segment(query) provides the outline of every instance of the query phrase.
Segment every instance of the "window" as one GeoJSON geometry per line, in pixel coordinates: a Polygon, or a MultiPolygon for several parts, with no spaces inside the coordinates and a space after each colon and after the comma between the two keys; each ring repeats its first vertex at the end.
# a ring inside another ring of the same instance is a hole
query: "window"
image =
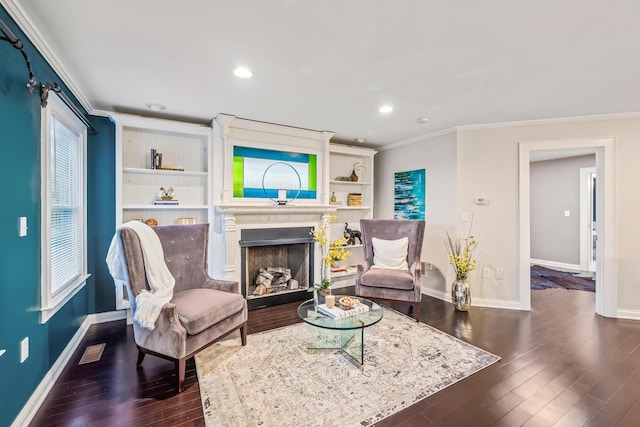
{"type": "Polygon", "coordinates": [[[48,106],[42,110],[42,162],[41,166],[42,208],[41,220],[42,224],[41,267],[41,324],[45,322],[83,287],[87,280],[86,243],[86,200],[85,187],[86,127],[54,93],[49,92],[48,106]]]}

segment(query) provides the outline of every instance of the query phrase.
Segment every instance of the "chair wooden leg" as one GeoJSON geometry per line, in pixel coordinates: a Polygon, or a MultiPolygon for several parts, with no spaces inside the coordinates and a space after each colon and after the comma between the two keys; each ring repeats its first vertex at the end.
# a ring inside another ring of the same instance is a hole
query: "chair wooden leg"
{"type": "Polygon", "coordinates": [[[242,346],[245,346],[247,342],[247,324],[246,321],[240,329],[241,336],[241,340],[242,346]]]}
{"type": "Polygon", "coordinates": [[[146,353],[144,353],[139,347],[138,350],[138,354],[136,367],[139,368],[140,368],[145,357],[146,353]]]}
{"type": "Polygon", "coordinates": [[[184,384],[186,367],[186,359],[188,358],[182,358],[177,360],[176,361],[176,366],[178,381],[178,393],[182,392],[184,388],[184,384]]]}
{"type": "Polygon", "coordinates": [[[418,302],[413,304],[412,303],[414,317],[416,321],[416,322],[420,322],[420,303],[418,302]]]}

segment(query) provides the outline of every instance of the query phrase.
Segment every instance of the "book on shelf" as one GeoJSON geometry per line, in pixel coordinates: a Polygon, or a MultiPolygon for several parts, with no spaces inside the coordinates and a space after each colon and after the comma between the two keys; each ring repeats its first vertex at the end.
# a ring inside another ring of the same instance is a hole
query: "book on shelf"
{"type": "Polygon", "coordinates": [[[180,171],[184,171],[184,168],[183,168],[179,166],[165,165],[160,167],[159,167],[156,169],[163,170],[180,171]]]}
{"type": "Polygon", "coordinates": [[[361,303],[351,308],[341,308],[339,304],[336,301],[336,305],[332,308],[328,308],[325,304],[318,304],[318,311],[323,314],[334,319],[341,319],[353,316],[358,314],[365,313],[369,311],[369,306],[365,304],[361,303]]]}
{"type": "Polygon", "coordinates": [[[188,225],[197,224],[197,218],[178,218],[177,220],[177,224],[182,225],[188,225]]]}
{"type": "Polygon", "coordinates": [[[154,200],[153,203],[155,205],[177,205],[179,204],[178,200],[174,199],[172,200],[154,200]]]}
{"type": "Polygon", "coordinates": [[[332,267],[331,270],[332,274],[333,273],[347,272],[347,268],[345,267],[332,267]]]}
{"type": "Polygon", "coordinates": [[[347,199],[347,205],[350,206],[361,206],[362,202],[362,195],[359,193],[349,193],[347,199]]]}

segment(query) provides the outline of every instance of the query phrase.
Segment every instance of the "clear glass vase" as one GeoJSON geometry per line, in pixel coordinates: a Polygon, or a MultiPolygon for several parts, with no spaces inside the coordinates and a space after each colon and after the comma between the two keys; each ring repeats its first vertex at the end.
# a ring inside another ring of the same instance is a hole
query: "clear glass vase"
{"type": "Polygon", "coordinates": [[[471,295],[470,288],[469,284],[466,279],[456,279],[453,284],[451,290],[452,302],[456,310],[461,311],[468,311],[471,304],[471,295]]]}

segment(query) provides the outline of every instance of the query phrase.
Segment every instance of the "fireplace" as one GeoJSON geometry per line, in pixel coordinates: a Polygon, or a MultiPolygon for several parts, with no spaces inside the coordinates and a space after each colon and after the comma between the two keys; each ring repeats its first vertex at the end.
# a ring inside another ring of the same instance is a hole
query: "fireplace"
{"type": "Polygon", "coordinates": [[[241,290],[247,301],[249,309],[254,309],[289,302],[308,299],[312,296],[307,292],[314,282],[314,242],[310,232],[310,227],[289,227],[287,228],[263,228],[259,229],[247,228],[241,230],[239,243],[241,250],[241,290]]]}

